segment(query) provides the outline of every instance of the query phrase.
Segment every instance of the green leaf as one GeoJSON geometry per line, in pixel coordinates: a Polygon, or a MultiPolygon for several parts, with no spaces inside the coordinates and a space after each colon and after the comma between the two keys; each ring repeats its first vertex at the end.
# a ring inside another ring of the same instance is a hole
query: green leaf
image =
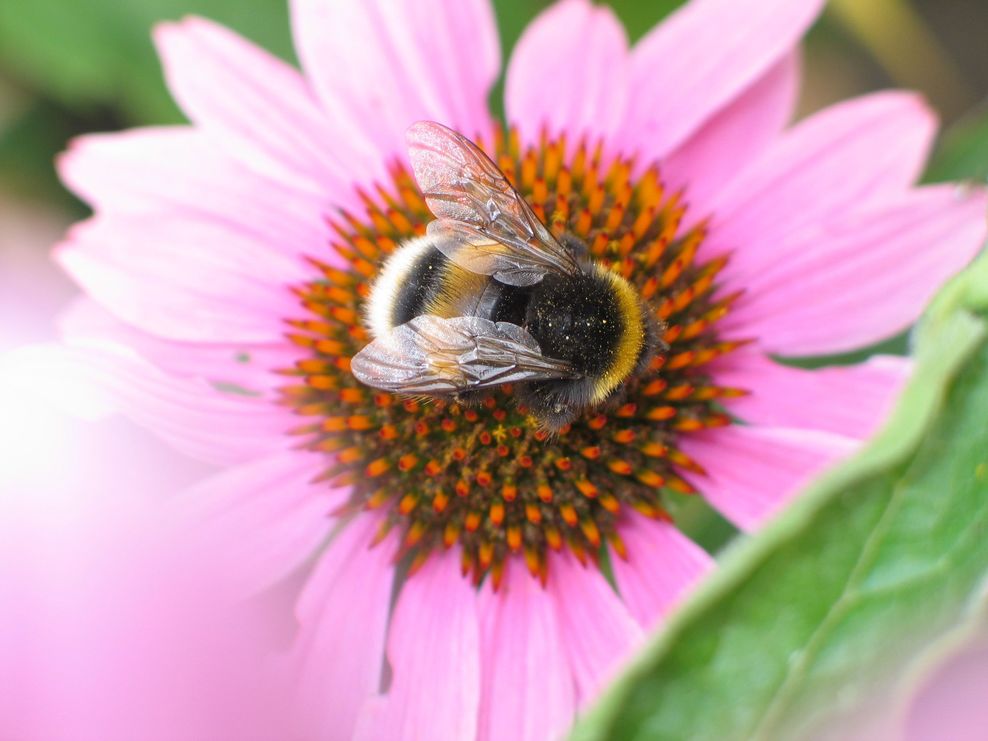
{"type": "Polygon", "coordinates": [[[959,180],[972,180],[983,182],[988,179],[988,109],[983,109],[968,116],[947,130],[939,144],[925,178],[929,182],[941,182],[959,180]]]}
{"type": "Polygon", "coordinates": [[[26,199],[39,199],[57,206],[76,218],[83,218],[89,210],[68,193],[61,184],[51,163],[58,152],[64,149],[67,140],[87,129],[112,127],[113,121],[98,117],[81,120],[72,116],[63,108],[53,105],[46,101],[35,100],[0,125],[0,182],[4,191],[26,199]]]}
{"type": "Polygon", "coordinates": [[[810,487],[784,515],[758,535],[739,544],[723,560],[722,567],[669,622],[575,728],[573,739],[802,739],[833,717],[854,711],[872,692],[876,682],[906,672],[917,649],[956,626],[988,575],[988,283],[988,257],[984,257],[941,292],[916,332],[916,370],[886,428],[859,454],[810,487]]]}
{"type": "Polygon", "coordinates": [[[709,553],[717,555],[738,536],[739,531],[707,502],[702,496],[686,495],[669,491],[663,502],[664,506],[670,514],[678,530],[709,553]]]}
{"type": "Polygon", "coordinates": [[[981,689],[988,674],[988,593],[976,602],[965,620],[927,645],[918,646],[908,670],[883,687],[876,688],[876,692],[854,712],[827,724],[825,741],[851,738],[862,739],[929,738],[930,728],[916,718],[926,716],[926,724],[934,712],[940,721],[939,738],[953,738],[955,734],[968,734],[983,721],[984,709],[976,706],[964,707],[954,698],[965,696],[971,686],[981,689]],[[902,732],[905,719],[908,732],[902,732]]]}
{"type": "Polygon", "coordinates": [[[672,12],[685,3],[685,0],[653,0],[649,2],[641,2],[641,0],[610,0],[607,4],[611,5],[627,29],[631,42],[637,41],[672,12]]]}
{"type": "Polygon", "coordinates": [[[796,367],[812,369],[836,365],[853,365],[863,362],[876,354],[895,355],[904,356],[909,354],[910,332],[906,331],[869,347],[836,355],[824,356],[800,357],[793,358],[787,357],[775,357],[778,362],[796,367]]]}
{"type": "Polygon", "coordinates": [[[61,0],[3,0],[0,4],[0,58],[25,85],[29,85],[71,107],[85,109],[100,106],[119,107],[131,122],[168,122],[182,120],[164,86],[150,35],[154,23],[167,19],[178,19],[189,14],[200,14],[234,28],[261,45],[284,56],[291,57],[286,0],[183,0],[87,0],[78,3],[61,0]]]}

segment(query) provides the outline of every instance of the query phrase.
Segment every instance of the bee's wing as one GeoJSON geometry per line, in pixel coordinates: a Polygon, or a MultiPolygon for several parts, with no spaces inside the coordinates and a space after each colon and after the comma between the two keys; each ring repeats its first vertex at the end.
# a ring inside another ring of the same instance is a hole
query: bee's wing
{"type": "Polygon", "coordinates": [[[516,245],[508,244],[502,239],[497,239],[471,224],[451,219],[440,218],[429,223],[427,233],[435,238],[434,246],[457,265],[473,273],[493,276],[503,283],[519,287],[531,286],[541,281],[546,273],[557,268],[552,264],[541,265],[518,255],[519,249],[516,245]]]}
{"type": "Polygon", "coordinates": [[[430,315],[421,315],[394,329],[387,337],[378,338],[352,358],[351,368],[356,378],[366,385],[393,392],[411,394],[438,395],[491,387],[508,383],[577,377],[569,363],[543,356],[534,338],[518,325],[469,316],[445,319],[430,315]]]}
{"type": "Polygon", "coordinates": [[[416,180],[437,220],[429,224],[429,233],[440,236],[437,247],[455,263],[473,272],[489,275],[511,285],[533,285],[549,272],[560,272],[572,275],[579,272],[579,266],[570,251],[557,241],[487,155],[465,137],[435,122],[421,121],[408,128],[407,136],[410,157],[416,180]]]}

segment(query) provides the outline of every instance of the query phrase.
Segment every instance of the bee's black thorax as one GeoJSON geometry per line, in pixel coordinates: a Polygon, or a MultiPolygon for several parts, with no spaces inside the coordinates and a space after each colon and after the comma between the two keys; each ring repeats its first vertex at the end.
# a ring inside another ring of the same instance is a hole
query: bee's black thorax
{"type": "Polygon", "coordinates": [[[500,283],[495,281],[493,285],[498,293],[490,312],[490,320],[497,322],[507,322],[524,327],[526,314],[532,297],[532,287],[518,287],[500,283]]]}

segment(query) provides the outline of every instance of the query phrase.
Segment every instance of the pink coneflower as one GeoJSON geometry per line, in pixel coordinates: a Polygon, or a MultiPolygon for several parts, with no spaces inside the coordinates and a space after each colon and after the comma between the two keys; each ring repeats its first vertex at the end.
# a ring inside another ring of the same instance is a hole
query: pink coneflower
{"type": "Polygon", "coordinates": [[[493,123],[486,101],[501,64],[489,2],[294,0],[291,13],[304,74],[205,19],[160,27],[156,34],[169,84],[193,125],[83,138],[61,159],[61,173],[97,211],[58,248],[57,257],[89,295],[65,323],[73,338],[101,341],[93,362],[108,373],[128,412],[187,452],[229,468],[188,494],[211,520],[245,590],[256,592],[304,572],[293,658],[304,716],[328,738],[539,739],[560,735],[626,653],[712,564],[706,554],[679,534],[666,509],[669,499],[700,494],[742,529],[758,526],[807,479],[876,428],[903,378],[903,363],[889,359],[811,372],[778,365],[771,356],[822,355],[867,345],[909,327],[939,283],[970,260],[984,237],[985,196],[945,186],[914,189],[936,127],[931,112],[911,93],[881,93],[835,106],[788,129],[798,88],[797,44],[823,0],[694,0],[629,50],[625,33],[610,11],[584,0],[564,0],[543,13],[523,35],[506,72],[507,131],[493,123]],[[553,233],[579,237],[596,260],[626,277],[662,321],[667,349],[623,392],[551,436],[532,424],[505,388],[474,408],[401,398],[358,384],[349,359],[370,341],[363,322],[367,293],[385,257],[432,219],[408,167],[404,131],[420,119],[441,122],[482,145],[553,233]]]}

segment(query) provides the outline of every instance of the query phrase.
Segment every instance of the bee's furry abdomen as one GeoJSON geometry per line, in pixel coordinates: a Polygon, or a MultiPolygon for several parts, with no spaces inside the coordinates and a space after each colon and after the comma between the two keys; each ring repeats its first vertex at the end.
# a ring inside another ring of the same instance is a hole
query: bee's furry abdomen
{"type": "Polygon", "coordinates": [[[372,288],[367,307],[367,323],[373,335],[377,338],[386,337],[397,325],[395,321],[400,293],[406,295],[402,296],[402,306],[406,306],[416,298],[414,294],[408,291],[409,285],[408,277],[420,262],[431,252],[435,252],[428,237],[422,237],[402,243],[383,266],[372,288]]]}
{"type": "Polygon", "coordinates": [[[391,331],[418,316],[428,314],[446,318],[473,314],[484,287],[490,280],[487,276],[473,274],[457,266],[435,247],[435,240],[428,235],[404,242],[387,261],[372,289],[368,304],[367,322],[375,338],[385,338],[391,331]]]}
{"type": "Polygon", "coordinates": [[[421,253],[411,265],[403,281],[397,286],[393,299],[391,320],[392,326],[400,326],[426,311],[430,304],[434,303],[443,288],[444,275],[448,267],[448,259],[440,252],[434,248],[429,248],[421,253]]]}

